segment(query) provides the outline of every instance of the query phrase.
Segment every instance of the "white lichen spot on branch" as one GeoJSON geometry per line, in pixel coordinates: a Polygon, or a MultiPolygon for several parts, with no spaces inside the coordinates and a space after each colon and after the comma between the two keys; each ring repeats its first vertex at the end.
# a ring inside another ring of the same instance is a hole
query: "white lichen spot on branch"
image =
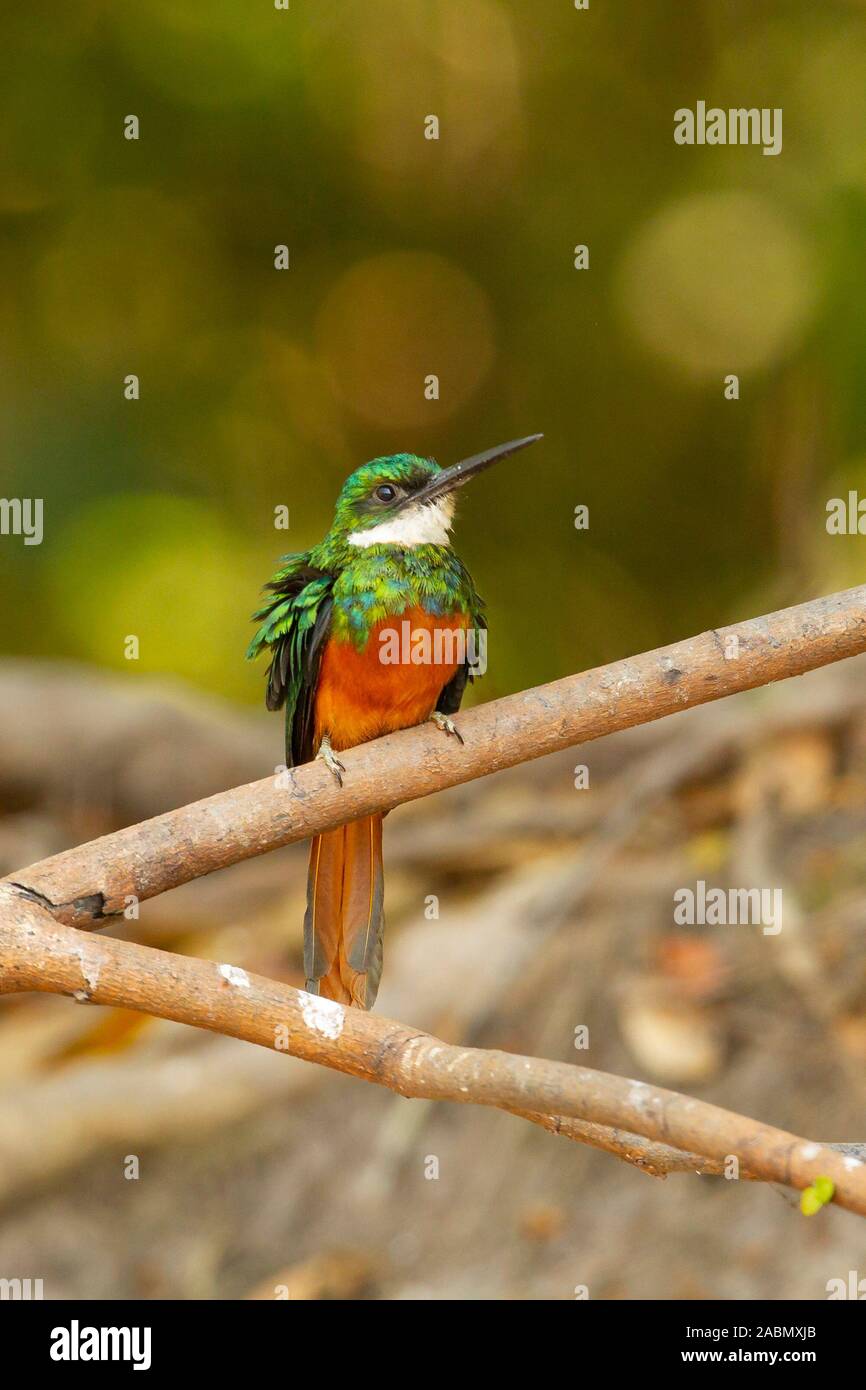
{"type": "Polygon", "coordinates": [[[102,963],[97,946],[91,947],[89,942],[87,946],[79,948],[76,953],[79,960],[84,984],[83,988],[73,991],[73,998],[78,1002],[89,1002],[98,987],[102,963]]]}
{"type": "Polygon", "coordinates": [[[332,1040],[339,1038],[343,1030],[345,1019],[345,1009],[341,1004],[323,997],[302,992],[302,1018],[307,1027],[332,1040]]]}
{"type": "Polygon", "coordinates": [[[228,985],[240,988],[248,989],[251,987],[249,977],[246,971],[239,967],[229,964],[224,963],[219,965],[219,973],[228,985]]]}

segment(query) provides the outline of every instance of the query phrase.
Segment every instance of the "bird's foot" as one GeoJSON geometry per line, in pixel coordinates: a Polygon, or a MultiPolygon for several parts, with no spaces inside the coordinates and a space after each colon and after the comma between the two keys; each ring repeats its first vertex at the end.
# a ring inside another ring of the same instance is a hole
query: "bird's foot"
{"type": "Polygon", "coordinates": [[[331,745],[329,737],[325,735],[322,739],[316,757],[323,761],[341,788],[343,784],[342,774],[346,769],[337,757],[331,745]]]}
{"type": "Polygon", "coordinates": [[[434,711],[429,717],[431,722],[434,722],[442,731],[451,736],[456,737],[460,744],[464,746],[464,740],[462,736],[452,720],[440,711],[434,711]]]}

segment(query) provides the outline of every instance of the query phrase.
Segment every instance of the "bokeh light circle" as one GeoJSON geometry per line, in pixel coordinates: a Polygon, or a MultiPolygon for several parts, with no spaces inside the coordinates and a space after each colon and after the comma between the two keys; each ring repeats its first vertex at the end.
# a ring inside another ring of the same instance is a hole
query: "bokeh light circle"
{"type": "Polygon", "coordinates": [[[358,262],[335,283],[322,306],[316,324],[317,346],[337,396],[359,417],[382,428],[432,427],[465,404],[483,381],[494,357],[493,317],[485,292],[459,268],[439,255],[416,252],[400,252],[374,256],[358,262]],[[439,400],[425,398],[425,380],[432,375],[439,376],[439,400]]]}
{"type": "Polygon", "coordinates": [[[624,314],[641,343],[654,354],[694,378],[709,378],[730,372],[769,367],[795,347],[809,323],[817,301],[815,256],[794,220],[758,194],[728,191],[693,195],[665,207],[637,233],[627,251],[620,272],[619,295],[624,314]]]}

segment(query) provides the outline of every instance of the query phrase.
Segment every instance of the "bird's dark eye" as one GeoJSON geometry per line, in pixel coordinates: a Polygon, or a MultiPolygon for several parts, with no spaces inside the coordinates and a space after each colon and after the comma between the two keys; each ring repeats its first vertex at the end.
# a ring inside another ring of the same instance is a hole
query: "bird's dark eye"
{"type": "Polygon", "coordinates": [[[379,502],[387,503],[393,500],[397,496],[397,491],[395,487],[389,484],[383,484],[375,489],[374,496],[379,502]]]}

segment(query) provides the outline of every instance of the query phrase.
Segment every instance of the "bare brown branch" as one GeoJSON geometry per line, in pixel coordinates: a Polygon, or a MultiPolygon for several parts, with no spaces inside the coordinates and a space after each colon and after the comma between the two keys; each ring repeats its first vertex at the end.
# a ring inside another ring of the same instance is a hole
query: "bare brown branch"
{"type": "Polygon", "coordinates": [[[227,791],[71,850],[15,873],[11,878],[34,892],[59,920],[84,928],[102,925],[104,917],[123,910],[127,895],[144,900],[182,883],[377,810],[382,810],[605,734],[655,720],[689,707],[789,677],[866,651],[866,585],[702,635],[477,707],[459,717],[463,748],[430,725],[403,731],[340,755],[347,768],[342,789],[319,762],[283,774],[227,791]]]}
{"type": "MultiPolygon", "coordinates": [[[[6,884],[0,890],[0,992],[33,991],[67,994],[79,1000],[133,1009],[263,1045],[387,1087],[404,1096],[479,1104],[517,1112],[571,1138],[598,1143],[607,1139],[600,1127],[626,1132],[601,1145],[636,1161],[641,1144],[628,1144],[632,1134],[677,1151],[687,1164],[696,1153],[721,1163],[735,1155],[744,1173],[801,1189],[823,1174],[834,1180],[837,1203],[866,1216],[866,1165],[856,1158],[703,1102],[633,1080],[559,1062],[451,1045],[390,1020],[336,1004],[238,969],[83,932],[59,923],[46,911],[6,884]]],[[[664,1162],[664,1152],[651,1148],[645,1156],[664,1162]]]]}

